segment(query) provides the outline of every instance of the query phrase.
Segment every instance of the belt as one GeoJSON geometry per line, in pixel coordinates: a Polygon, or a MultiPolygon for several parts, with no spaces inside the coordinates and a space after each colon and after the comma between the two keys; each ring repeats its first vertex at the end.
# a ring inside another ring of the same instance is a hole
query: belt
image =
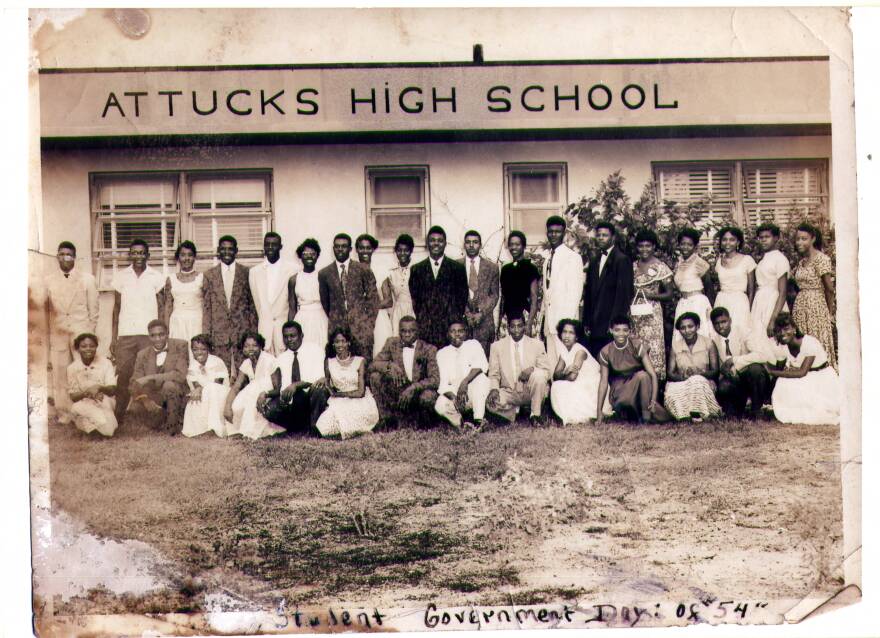
{"type": "Polygon", "coordinates": [[[683,298],[687,298],[699,295],[704,295],[704,294],[703,290],[697,290],[693,291],[681,291],[679,295],[683,298]]]}

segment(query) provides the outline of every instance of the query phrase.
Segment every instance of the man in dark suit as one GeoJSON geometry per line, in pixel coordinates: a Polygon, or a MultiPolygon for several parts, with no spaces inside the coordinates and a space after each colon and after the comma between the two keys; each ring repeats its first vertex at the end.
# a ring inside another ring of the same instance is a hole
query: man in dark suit
{"type": "Polygon", "coordinates": [[[418,321],[421,338],[438,348],[445,346],[448,327],[453,320],[462,320],[469,296],[466,270],[464,264],[445,257],[446,233],[440,226],[433,226],[428,233],[426,241],[429,257],[411,267],[409,287],[415,313],[418,321]]]}
{"type": "Polygon", "coordinates": [[[440,377],[436,357],[437,351],[434,346],[418,338],[418,329],[415,317],[405,316],[399,321],[399,337],[390,337],[370,366],[370,386],[375,397],[382,417],[390,421],[397,421],[411,419],[423,424],[433,418],[440,377]]]}
{"type": "Polygon", "coordinates": [[[601,221],[596,224],[595,235],[599,253],[590,260],[584,292],[583,326],[587,335],[587,348],[593,356],[597,357],[600,350],[610,341],[609,324],[611,318],[618,316],[628,316],[634,295],[633,270],[633,263],[626,254],[614,245],[617,230],[611,222],[601,221]]]}
{"type": "Polygon", "coordinates": [[[500,278],[498,264],[480,256],[482,246],[480,233],[475,230],[470,230],[465,233],[464,240],[465,256],[462,260],[466,272],[468,288],[468,299],[465,311],[465,318],[471,333],[471,337],[479,342],[488,356],[490,344],[494,341],[496,331],[494,311],[499,299],[500,278]]]}
{"type": "Polygon", "coordinates": [[[185,340],[169,339],[167,326],[160,319],[150,321],[147,327],[151,345],[137,352],[129,389],[131,397],[125,416],[127,423],[140,423],[175,435],[181,431],[184,411],[188,392],[186,377],[189,361],[189,345],[185,340]]]}
{"type": "Polygon", "coordinates": [[[333,249],[335,261],[319,271],[318,278],[321,303],[328,318],[328,331],[340,327],[347,328],[352,333],[355,351],[369,362],[373,352],[373,337],[379,302],[375,277],[369,267],[351,260],[352,241],[350,236],[341,232],[334,238],[333,249]]]}
{"type": "Polygon", "coordinates": [[[227,235],[219,239],[217,250],[218,257],[221,263],[205,272],[202,286],[203,332],[210,336],[213,346],[213,353],[224,361],[233,379],[237,370],[244,356],[238,351],[238,343],[242,334],[247,331],[255,331],[257,327],[257,315],[249,284],[248,268],[236,261],[238,249],[235,237],[227,235]]]}

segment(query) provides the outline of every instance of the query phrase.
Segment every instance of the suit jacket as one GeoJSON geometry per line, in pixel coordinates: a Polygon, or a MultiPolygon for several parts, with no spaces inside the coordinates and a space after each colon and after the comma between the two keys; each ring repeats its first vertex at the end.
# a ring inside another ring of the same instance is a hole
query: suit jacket
{"type": "Polygon", "coordinates": [[[95,279],[91,274],[80,271],[76,268],[71,271],[69,277],[65,278],[61,270],[57,267],[46,277],[47,295],[47,305],[49,314],[50,346],[53,351],[71,350],[73,339],[80,334],[87,332],[94,333],[97,325],[99,306],[95,279]]]}
{"type": "MultiPolygon", "coordinates": [[[[472,337],[484,344],[484,349],[494,340],[496,329],[494,311],[499,301],[500,283],[499,266],[493,261],[481,257],[477,280],[477,289],[473,298],[469,298],[465,312],[467,316],[472,311],[481,313],[481,321],[472,328],[472,337]]],[[[467,257],[460,260],[466,271],[470,267],[467,257]]]]}
{"type": "MultiPolygon", "coordinates": [[[[189,344],[183,340],[169,338],[167,342],[167,353],[163,368],[164,373],[172,375],[171,380],[186,386],[186,378],[189,365],[189,344]]],[[[158,373],[156,362],[156,352],[152,345],[137,352],[133,373],[131,379],[135,380],[147,375],[158,373]]]]}
{"type": "Polygon", "coordinates": [[[258,331],[266,340],[265,349],[276,356],[285,349],[282,338],[281,327],[288,319],[289,308],[288,297],[288,286],[289,278],[297,272],[297,268],[290,262],[282,261],[281,269],[276,284],[276,289],[272,291],[267,290],[267,265],[265,260],[249,269],[249,283],[258,319],[258,331]]]}
{"type": "Polygon", "coordinates": [[[603,272],[599,272],[601,254],[590,260],[584,295],[583,327],[591,332],[591,336],[602,337],[608,332],[610,320],[619,315],[628,316],[634,296],[633,265],[628,256],[616,246],[609,253],[603,272]]]}
{"type": "Polygon", "coordinates": [[[421,338],[437,347],[443,347],[446,343],[449,323],[454,319],[462,320],[468,299],[467,275],[463,264],[444,256],[436,280],[428,258],[412,266],[410,275],[409,286],[421,338]]]}
{"type": "MultiPolygon", "coordinates": [[[[421,339],[417,339],[414,345],[415,349],[412,376],[412,384],[420,391],[428,389],[436,390],[439,386],[440,375],[436,357],[437,351],[435,347],[421,339]]],[[[398,365],[400,369],[405,371],[401,341],[399,337],[390,337],[383,348],[374,359],[370,367],[370,372],[377,372],[384,375],[389,373],[393,366],[398,365]]]]}
{"type": "Polygon", "coordinates": [[[249,269],[236,261],[230,304],[227,303],[220,265],[211,268],[204,273],[202,288],[203,320],[203,332],[210,336],[215,347],[226,349],[236,348],[243,332],[257,330],[257,316],[249,281],[249,269]]]}
{"type": "MultiPolygon", "coordinates": [[[[512,339],[509,335],[493,343],[490,350],[489,373],[490,385],[492,389],[504,388],[510,390],[515,390],[517,383],[514,373],[513,364],[511,358],[511,345],[512,339]]],[[[543,342],[541,340],[524,335],[521,340],[523,356],[523,369],[534,367],[550,372],[547,368],[547,359],[543,342]]]]}
{"type": "Polygon", "coordinates": [[[336,260],[318,272],[318,278],[321,303],[328,318],[328,329],[332,330],[338,327],[349,327],[360,350],[359,354],[368,358],[372,356],[373,336],[379,303],[376,279],[370,268],[358,262],[349,259],[345,279],[345,296],[348,302],[346,306],[336,260]]]}
{"type": "Polygon", "coordinates": [[[548,284],[548,271],[551,263],[549,255],[544,261],[542,273],[543,296],[544,334],[548,336],[555,335],[558,322],[562,319],[576,319],[579,315],[579,307],[583,293],[585,276],[582,257],[563,243],[555,251],[548,284]]]}

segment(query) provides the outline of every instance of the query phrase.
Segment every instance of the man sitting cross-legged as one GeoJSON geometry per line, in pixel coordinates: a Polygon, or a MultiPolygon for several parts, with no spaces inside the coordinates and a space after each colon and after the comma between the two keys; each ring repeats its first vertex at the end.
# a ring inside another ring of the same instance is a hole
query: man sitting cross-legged
{"type": "Polygon", "coordinates": [[[463,320],[454,320],[449,327],[448,334],[449,344],[437,352],[437,362],[440,376],[439,395],[435,405],[436,412],[457,428],[461,426],[463,417],[468,410],[472,410],[474,420],[465,424],[469,428],[479,429],[482,425],[487,399],[490,389],[490,383],[486,373],[488,369],[488,363],[481,344],[475,339],[466,340],[467,330],[463,320]]]}
{"type": "Polygon", "coordinates": [[[423,425],[431,418],[438,395],[439,373],[435,347],[418,338],[418,328],[414,316],[404,316],[399,323],[399,337],[390,337],[370,366],[370,386],[377,401],[381,416],[389,423],[411,420],[423,425]]]}
{"type": "Polygon", "coordinates": [[[189,348],[186,341],[168,338],[168,329],[164,322],[158,319],[148,322],[147,329],[151,345],[137,352],[129,387],[131,399],[125,415],[126,424],[139,423],[174,434],[181,431],[188,387],[186,383],[186,376],[189,364],[189,348]]]}
{"type": "Polygon", "coordinates": [[[496,414],[510,422],[514,421],[520,408],[524,406],[530,406],[530,420],[533,425],[539,425],[543,403],[547,397],[550,374],[544,346],[540,340],[525,335],[525,322],[522,316],[508,317],[508,336],[492,344],[490,352],[489,377],[491,388],[487,402],[487,408],[490,413],[496,414]]]}

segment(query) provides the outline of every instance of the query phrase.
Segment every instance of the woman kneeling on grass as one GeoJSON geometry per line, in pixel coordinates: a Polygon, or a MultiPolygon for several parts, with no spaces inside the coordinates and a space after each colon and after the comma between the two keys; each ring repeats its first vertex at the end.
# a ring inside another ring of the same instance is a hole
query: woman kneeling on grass
{"type": "Polygon", "coordinates": [[[97,355],[98,339],[94,334],[86,333],[77,336],[74,341],[74,347],[80,357],[67,366],[68,391],[72,405],[70,409],[74,425],[79,429],[87,433],[96,431],[105,436],[112,436],[118,425],[114,412],[117,378],[112,363],[104,357],[97,355]]]}
{"type": "Polygon", "coordinates": [[[780,313],[775,322],[775,338],[780,347],[777,354],[778,363],[775,368],[765,364],[768,373],[777,379],[772,395],[772,407],[776,419],[784,423],[819,424],[839,424],[840,394],[838,375],[830,364],[828,354],[819,340],[812,336],[803,334],[788,313],[780,313]]]}
{"type": "Polygon", "coordinates": [[[555,341],[555,348],[551,348],[551,356],[557,356],[550,393],[551,405],[554,412],[565,425],[588,422],[595,417],[596,411],[595,399],[600,377],[600,366],[585,347],[578,342],[582,335],[582,328],[580,322],[572,319],[561,319],[557,326],[558,340],[555,341]]]}
{"type": "Polygon", "coordinates": [[[334,357],[325,360],[325,378],[323,382],[331,389],[327,407],[317,420],[316,427],[322,436],[347,438],[370,432],[377,425],[379,418],[377,405],[370,391],[365,384],[365,362],[363,357],[353,355],[351,351],[352,337],[346,328],[336,328],[329,334],[330,346],[335,353],[334,357]]]}
{"type": "Polygon", "coordinates": [[[286,432],[283,427],[269,422],[257,409],[257,399],[260,393],[273,389],[271,375],[276,368],[274,355],[262,349],[266,346],[264,337],[256,332],[248,331],[243,334],[239,345],[244,357],[234,384],[227,395],[224,416],[226,420],[227,436],[238,434],[251,439],[257,439],[286,432]]]}
{"type": "Polygon", "coordinates": [[[186,379],[190,391],[184,415],[182,435],[192,437],[211,431],[220,437],[226,436],[226,427],[223,413],[229,388],[229,375],[223,360],[211,353],[212,349],[210,338],[207,334],[199,334],[191,338],[191,349],[192,353],[186,379]]]}
{"type": "MultiPolygon", "coordinates": [[[[601,349],[598,357],[601,368],[597,405],[603,407],[610,387],[610,403],[617,416],[630,420],[637,419],[640,423],[668,421],[670,417],[663,406],[657,403],[658,387],[657,377],[650,360],[648,347],[629,336],[632,328],[630,319],[624,315],[611,320],[609,327],[613,340],[601,349]]],[[[603,410],[597,406],[596,423],[601,424],[604,420],[603,410]]]]}
{"type": "Polygon", "coordinates": [[[720,415],[721,409],[715,397],[715,383],[719,370],[719,356],[715,344],[707,337],[698,333],[701,321],[697,313],[685,312],[675,321],[675,326],[683,339],[673,341],[668,360],[668,380],[665,392],[665,406],[675,419],[680,420],[690,418],[697,422],[705,417],[720,415]]]}

